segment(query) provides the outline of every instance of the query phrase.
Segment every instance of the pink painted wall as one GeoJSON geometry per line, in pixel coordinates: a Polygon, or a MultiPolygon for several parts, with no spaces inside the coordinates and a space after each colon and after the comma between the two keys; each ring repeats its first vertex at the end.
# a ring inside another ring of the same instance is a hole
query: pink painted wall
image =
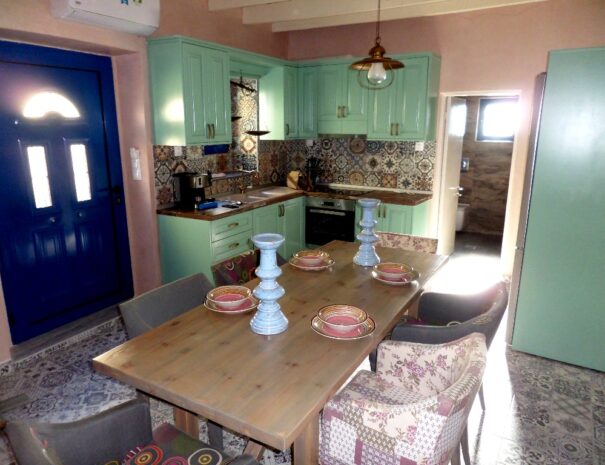
{"type": "MultiPolygon", "coordinates": [[[[509,275],[512,268],[529,134],[532,96],[535,76],[546,69],[548,50],[600,46],[605,45],[605,3],[601,0],[549,0],[544,2],[465,13],[386,22],[381,25],[382,43],[390,54],[425,51],[431,51],[441,56],[442,60],[440,89],[442,93],[458,94],[511,91],[520,94],[521,117],[513,155],[507,205],[507,215],[503,245],[503,271],[509,275]]],[[[344,55],[366,55],[373,42],[375,25],[366,24],[292,32],[289,36],[288,58],[295,60],[344,55]]],[[[439,119],[437,135],[443,133],[443,120],[439,119]]],[[[437,154],[442,150],[442,137],[438,137],[437,154]]],[[[440,110],[445,102],[442,94],[440,110]]],[[[434,179],[439,179],[439,168],[434,179]]]]}
{"type": "Polygon", "coordinates": [[[172,35],[184,35],[225,45],[281,58],[285,58],[288,51],[288,33],[272,33],[270,25],[242,25],[242,11],[238,9],[215,12],[208,11],[207,0],[162,0],[162,6],[160,27],[153,35],[153,37],[172,35]]]}

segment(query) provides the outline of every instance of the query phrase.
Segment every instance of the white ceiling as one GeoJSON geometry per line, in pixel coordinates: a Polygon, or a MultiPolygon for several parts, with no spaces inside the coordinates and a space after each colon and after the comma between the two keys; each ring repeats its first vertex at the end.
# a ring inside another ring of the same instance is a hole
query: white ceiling
{"type": "MultiPolygon", "coordinates": [[[[252,24],[271,23],[273,32],[298,30],[372,22],[376,21],[378,0],[207,0],[211,11],[239,8],[243,9],[243,24],[252,24]]],[[[547,0],[382,0],[381,20],[389,20],[446,14],[543,1],[547,0]]]]}

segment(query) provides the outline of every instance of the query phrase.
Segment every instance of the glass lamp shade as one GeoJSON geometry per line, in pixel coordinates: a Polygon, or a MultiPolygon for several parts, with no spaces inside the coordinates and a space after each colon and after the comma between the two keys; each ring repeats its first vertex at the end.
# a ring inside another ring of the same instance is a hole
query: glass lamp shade
{"type": "Polygon", "coordinates": [[[372,63],[369,69],[367,74],[367,78],[370,83],[374,85],[379,85],[386,81],[387,77],[387,72],[382,63],[372,63]]]}
{"type": "Polygon", "coordinates": [[[358,80],[363,87],[375,89],[382,89],[387,87],[394,81],[394,70],[400,69],[404,68],[404,64],[399,61],[393,59],[385,56],[386,51],[380,44],[380,38],[377,37],[375,46],[369,51],[369,56],[350,65],[350,68],[359,71],[358,80]]]}

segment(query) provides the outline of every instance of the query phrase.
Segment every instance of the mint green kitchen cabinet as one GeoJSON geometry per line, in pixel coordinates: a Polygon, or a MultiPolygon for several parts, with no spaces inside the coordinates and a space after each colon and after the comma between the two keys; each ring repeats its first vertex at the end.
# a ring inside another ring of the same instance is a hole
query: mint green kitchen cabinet
{"type": "Polygon", "coordinates": [[[260,94],[259,103],[259,127],[263,130],[270,130],[269,134],[262,136],[262,140],[286,140],[306,138],[313,138],[317,136],[317,111],[316,72],[314,67],[304,68],[298,68],[290,66],[279,66],[271,69],[267,74],[260,78],[259,89],[260,94]]]}
{"type": "Polygon", "coordinates": [[[231,104],[229,84],[229,56],[225,51],[204,47],[182,37],[175,37],[164,39],[155,39],[148,43],[151,96],[153,109],[154,135],[155,145],[197,145],[231,143],[231,104]]]}
{"type": "Polygon", "coordinates": [[[319,66],[318,75],[318,133],[323,134],[366,134],[368,117],[368,89],[361,86],[358,81],[357,72],[349,69],[347,63],[329,64],[319,66]]]}
{"type": "Polygon", "coordinates": [[[208,221],[165,215],[158,215],[162,280],[164,284],[195,273],[203,272],[209,280],[213,281],[211,269],[212,264],[216,263],[245,252],[252,248],[251,237],[253,233],[252,219],[252,212],[246,212],[213,221],[208,221]]]}
{"type": "Polygon", "coordinates": [[[298,104],[297,106],[299,111],[298,118],[298,137],[302,139],[312,139],[317,137],[318,131],[317,105],[318,99],[318,89],[317,85],[318,77],[318,67],[302,67],[298,69],[298,90],[297,94],[298,104]]]}
{"type": "Polygon", "coordinates": [[[285,242],[277,251],[283,258],[288,259],[296,252],[304,248],[304,197],[300,197],[253,210],[253,227],[254,235],[262,233],[277,233],[285,236],[285,242]]]}
{"type": "MultiPolygon", "coordinates": [[[[424,236],[428,236],[428,229],[430,200],[415,206],[381,203],[375,212],[375,219],[377,223],[375,230],[377,231],[424,236]]],[[[358,224],[361,219],[361,209],[358,205],[356,208],[356,233],[359,233],[361,229],[358,224]]]]}
{"type": "Polygon", "coordinates": [[[405,68],[395,72],[395,79],[391,86],[382,90],[369,90],[369,99],[368,139],[387,140],[435,140],[435,132],[436,110],[439,80],[440,59],[432,54],[406,55],[396,57],[405,63],[405,68]]]}

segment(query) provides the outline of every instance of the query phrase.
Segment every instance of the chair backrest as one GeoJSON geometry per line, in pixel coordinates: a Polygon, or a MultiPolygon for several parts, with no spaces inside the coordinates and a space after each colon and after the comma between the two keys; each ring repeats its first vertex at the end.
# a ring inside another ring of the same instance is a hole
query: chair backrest
{"type": "Polygon", "coordinates": [[[478,294],[465,295],[447,294],[429,292],[422,294],[419,304],[418,314],[420,319],[430,324],[436,323],[442,325],[453,324],[445,330],[451,332],[450,340],[454,340],[477,331],[485,335],[487,347],[491,344],[508,304],[508,291],[505,282],[498,282],[478,294]]]}
{"type": "Polygon", "coordinates": [[[207,293],[213,286],[201,272],[178,280],[159,287],[120,304],[119,308],[123,318],[128,336],[133,338],[203,303],[207,293]]]}
{"type": "Polygon", "coordinates": [[[384,341],[379,345],[377,376],[408,392],[423,394],[422,399],[403,407],[406,413],[399,420],[399,428],[410,435],[401,443],[400,455],[413,463],[439,464],[447,465],[452,455],[457,449],[474,399],[481,385],[486,361],[486,348],[483,334],[475,333],[458,340],[439,345],[418,344],[401,341],[384,341]]]}
{"type": "Polygon", "coordinates": [[[223,261],[215,264],[211,268],[216,286],[243,284],[254,278],[254,271],[258,263],[258,252],[255,250],[251,250],[223,261]]]}
{"type": "Polygon", "coordinates": [[[384,232],[376,232],[379,239],[377,245],[384,247],[401,249],[405,250],[429,253],[436,253],[438,245],[438,239],[412,235],[384,232]]]}

